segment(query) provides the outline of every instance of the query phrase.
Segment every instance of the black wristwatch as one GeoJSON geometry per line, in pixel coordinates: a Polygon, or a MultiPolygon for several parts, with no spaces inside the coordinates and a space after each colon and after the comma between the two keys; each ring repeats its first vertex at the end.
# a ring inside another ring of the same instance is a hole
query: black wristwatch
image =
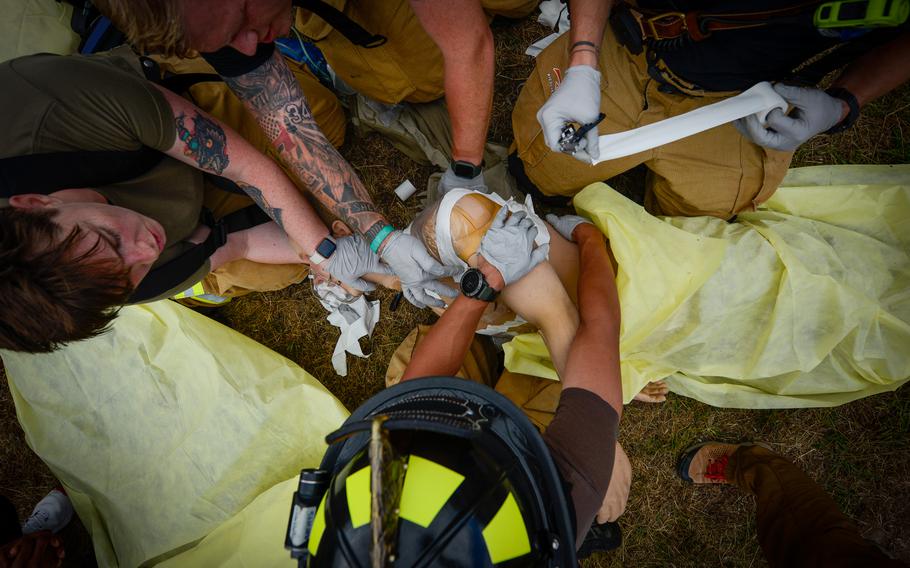
{"type": "Polygon", "coordinates": [[[856,98],[851,92],[844,88],[838,87],[832,87],[825,91],[828,95],[846,102],[849,108],[849,113],[844,119],[823,133],[826,134],[833,134],[841,132],[850,128],[856,121],[859,118],[860,110],[859,104],[856,98]]]}
{"type": "Polygon", "coordinates": [[[466,179],[471,179],[475,178],[481,174],[483,170],[483,163],[476,165],[470,162],[458,160],[455,160],[450,163],[453,173],[458,177],[466,179]]]}
{"type": "Polygon", "coordinates": [[[482,272],[476,268],[470,268],[463,275],[460,282],[460,287],[463,294],[468,297],[487,302],[492,302],[497,297],[499,292],[492,288],[487,282],[482,272]]]}

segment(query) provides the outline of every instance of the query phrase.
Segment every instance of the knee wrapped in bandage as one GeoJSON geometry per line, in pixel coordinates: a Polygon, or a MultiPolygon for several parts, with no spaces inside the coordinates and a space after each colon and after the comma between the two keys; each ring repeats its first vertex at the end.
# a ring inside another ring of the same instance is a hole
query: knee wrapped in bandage
{"type": "MultiPolygon", "coordinates": [[[[498,196],[463,190],[453,190],[444,196],[442,200],[423,211],[414,221],[411,228],[411,233],[421,240],[431,255],[444,264],[452,266],[467,265],[469,258],[479,250],[481,241],[499,209],[503,206],[504,201],[498,196]]],[[[531,206],[510,201],[510,209],[517,210],[522,209],[528,211],[540,228],[535,242],[539,246],[549,241],[549,236],[542,221],[535,215],[531,206]]]]}

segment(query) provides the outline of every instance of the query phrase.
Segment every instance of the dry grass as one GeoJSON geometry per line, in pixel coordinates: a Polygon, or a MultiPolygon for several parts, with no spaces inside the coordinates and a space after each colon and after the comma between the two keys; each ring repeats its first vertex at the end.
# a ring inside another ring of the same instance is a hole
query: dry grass
{"type": "MultiPolygon", "coordinates": [[[[675,478],[673,468],[678,453],[695,441],[710,439],[732,441],[758,439],[772,443],[777,451],[792,459],[820,483],[857,522],[865,535],[906,561],[910,561],[910,486],[906,473],[910,468],[910,388],[830,409],[790,411],[745,411],[717,409],[677,396],[662,405],[630,404],[624,415],[620,435],[633,464],[635,481],[626,515],[621,520],[626,542],[619,550],[590,559],[584,566],[676,566],[715,565],[744,567],[764,565],[755,536],[753,498],[727,487],[690,488],[675,478]]],[[[372,354],[369,359],[348,358],[349,374],[345,379],[335,375],[330,361],[337,334],[306,284],[283,291],[246,296],[219,310],[214,317],[302,365],[351,409],[382,388],[386,363],[401,340],[418,323],[431,323],[435,317],[404,302],[396,313],[388,312],[392,292],[378,291],[374,296],[382,301],[383,316],[366,350],[372,354]]],[[[818,137],[800,149],[793,165],[910,162],[910,88],[905,87],[866,109],[854,130],[834,137],[818,137]]],[[[350,131],[343,153],[358,171],[381,209],[400,227],[416,212],[416,199],[403,206],[390,191],[406,177],[421,189],[432,169],[417,166],[376,135],[361,137],[350,131]]],[[[533,61],[522,53],[528,44],[549,32],[530,19],[522,22],[493,22],[497,52],[496,91],[489,138],[501,144],[511,143],[510,110],[533,61]]],[[[55,484],[53,477],[25,445],[7,389],[0,389],[0,493],[11,497],[23,514],[55,484]]],[[[612,182],[631,194],[641,189],[643,175],[634,171],[612,182]]]]}

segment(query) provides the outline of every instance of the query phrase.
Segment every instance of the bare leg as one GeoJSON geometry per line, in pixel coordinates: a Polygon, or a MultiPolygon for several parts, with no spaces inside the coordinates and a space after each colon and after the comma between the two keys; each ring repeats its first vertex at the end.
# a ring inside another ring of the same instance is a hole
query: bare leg
{"type": "MultiPolygon", "coordinates": [[[[579,266],[577,246],[564,238],[548,225],[551,239],[550,244],[551,248],[549,261],[562,283],[572,302],[577,303],[576,295],[579,266]]],[[[665,402],[669,389],[663,381],[647,383],[640,393],[635,395],[634,399],[643,402],[656,403],[665,402]]],[[[615,273],[618,269],[615,260],[610,252],[611,259],[615,273]]]]}
{"type": "Polygon", "coordinates": [[[503,300],[513,311],[538,329],[546,344],[558,374],[564,376],[570,346],[578,328],[579,320],[577,309],[567,294],[552,266],[548,263],[541,263],[524,278],[508,286],[502,293],[503,300]]]}

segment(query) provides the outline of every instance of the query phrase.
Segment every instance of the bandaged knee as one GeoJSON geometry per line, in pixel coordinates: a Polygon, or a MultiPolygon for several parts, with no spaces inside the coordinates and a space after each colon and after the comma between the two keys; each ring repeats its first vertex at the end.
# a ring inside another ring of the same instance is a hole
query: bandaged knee
{"type": "Polygon", "coordinates": [[[549,242],[549,234],[543,220],[535,214],[529,197],[524,204],[511,200],[507,202],[497,195],[458,189],[449,192],[437,203],[428,207],[416,218],[411,227],[411,232],[422,241],[430,254],[445,265],[467,268],[469,259],[479,251],[481,241],[496,215],[503,205],[507,205],[511,212],[525,211],[534,222],[539,231],[534,241],[537,247],[549,242]]]}

